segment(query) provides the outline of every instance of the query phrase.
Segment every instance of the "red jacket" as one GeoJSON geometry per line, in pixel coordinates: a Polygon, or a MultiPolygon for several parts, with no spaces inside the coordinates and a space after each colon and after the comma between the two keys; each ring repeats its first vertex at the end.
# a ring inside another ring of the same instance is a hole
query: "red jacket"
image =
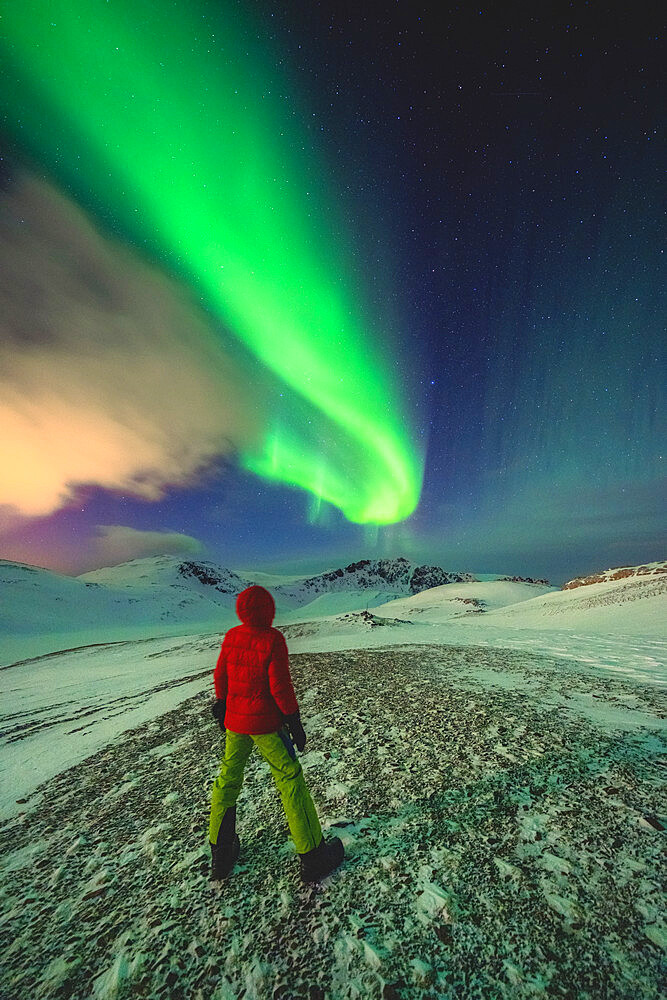
{"type": "Polygon", "coordinates": [[[287,647],[282,633],[271,626],[275,613],[275,603],[270,593],[261,586],[250,586],[237,597],[236,610],[242,624],[232,628],[225,634],[214,673],[216,698],[226,700],[225,727],[239,734],[264,734],[278,731],[283,723],[283,716],[298,712],[298,706],[289,671],[287,647]]]}

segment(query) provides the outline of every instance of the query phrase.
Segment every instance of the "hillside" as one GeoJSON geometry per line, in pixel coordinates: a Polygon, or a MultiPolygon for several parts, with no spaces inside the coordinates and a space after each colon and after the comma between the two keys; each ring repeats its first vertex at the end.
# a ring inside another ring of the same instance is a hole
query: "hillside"
{"type": "Polygon", "coordinates": [[[0,587],[2,594],[0,605],[0,666],[19,658],[87,644],[156,635],[172,635],[187,631],[223,631],[235,621],[234,596],[178,572],[179,560],[172,557],[155,557],[74,578],[23,564],[0,560],[0,587]]]}
{"type": "Polygon", "coordinates": [[[269,583],[277,604],[276,625],[286,627],[294,639],[308,635],[323,648],[347,647],[358,626],[365,633],[371,626],[368,619],[354,616],[368,609],[379,619],[397,621],[405,634],[402,641],[444,641],[429,630],[463,628],[459,641],[468,642],[467,634],[472,628],[477,638],[499,636],[501,644],[519,630],[534,630],[536,648],[545,630],[581,630],[590,634],[661,635],[666,608],[667,575],[661,562],[609,571],[605,580],[556,590],[543,582],[498,577],[481,582],[466,574],[450,573],[438,567],[419,566],[404,559],[363,561],[327,573],[301,578],[238,573],[209,562],[163,556],[140,559],[73,578],[18,563],[0,561],[0,581],[3,597],[0,607],[1,665],[30,656],[91,643],[202,632],[223,632],[235,622],[235,595],[255,578],[269,583]],[[439,579],[446,581],[415,593],[415,589],[439,579]]]}
{"type": "Polygon", "coordinates": [[[564,584],[563,590],[573,589],[594,584],[612,582],[633,577],[658,576],[667,574],[667,560],[634,566],[616,567],[605,571],[575,578],[564,584]]]}
{"type": "MultiPolygon", "coordinates": [[[[89,643],[202,631],[224,631],[235,622],[235,596],[250,583],[251,579],[214,563],[165,555],[138,559],[111,567],[92,571],[75,578],[15,562],[0,559],[0,584],[3,596],[0,612],[0,633],[3,637],[0,665],[18,658],[89,643]]],[[[315,609],[315,614],[352,610],[421,590],[436,583],[473,578],[468,574],[449,573],[437,566],[420,566],[400,558],[392,560],[364,560],[317,576],[270,578],[279,614],[288,614],[315,600],[333,598],[331,605],[315,609]]]]}
{"type": "Polygon", "coordinates": [[[208,561],[185,560],[174,556],[157,556],[138,559],[115,566],[88,572],[77,578],[87,582],[95,582],[104,586],[133,587],[178,586],[186,586],[196,592],[201,589],[209,598],[216,599],[217,594],[237,594],[248,585],[248,580],[241,577],[235,572],[208,561]]]}
{"type": "Polygon", "coordinates": [[[380,605],[323,616],[307,615],[316,605],[304,606],[300,620],[297,614],[283,620],[290,650],[302,652],[353,649],[355,644],[379,647],[401,643],[493,646],[500,649],[529,650],[537,654],[550,654],[584,663],[599,663],[599,669],[664,683],[664,661],[667,615],[667,581],[664,576],[626,578],[581,589],[562,591],[533,584],[515,584],[500,580],[442,587],[380,605]]]}
{"type": "Polygon", "coordinates": [[[415,621],[437,624],[467,617],[472,614],[481,615],[516,604],[520,604],[555,591],[548,584],[502,579],[488,582],[474,582],[436,587],[422,593],[393,601],[383,606],[383,614],[415,621]]]}
{"type": "Polygon", "coordinates": [[[619,577],[611,577],[606,580],[539,596],[519,605],[489,613],[487,623],[523,628],[554,628],[579,629],[591,632],[605,632],[663,636],[667,610],[667,575],[661,573],[629,574],[619,577]]]}

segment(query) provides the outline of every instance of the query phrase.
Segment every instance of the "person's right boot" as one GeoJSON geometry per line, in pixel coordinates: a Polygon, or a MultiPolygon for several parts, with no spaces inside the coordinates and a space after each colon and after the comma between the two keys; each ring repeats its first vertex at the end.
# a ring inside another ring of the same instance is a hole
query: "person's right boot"
{"type": "Polygon", "coordinates": [[[303,882],[319,882],[336,869],[344,859],[344,848],[340,838],[335,837],[327,842],[323,837],[320,843],[315,849],[299,855],[300,861],[300,874],[303,882]]]}
{"type": "Polygon", "coordinates": [[[212,860],[211,865],[211,879],[218,880],[226,878],[231,872],[240,854],[240,841],[235,829],[236,813],[236,807],[231,807],[225,811],[215,844],[211,843],[212,860]]]}

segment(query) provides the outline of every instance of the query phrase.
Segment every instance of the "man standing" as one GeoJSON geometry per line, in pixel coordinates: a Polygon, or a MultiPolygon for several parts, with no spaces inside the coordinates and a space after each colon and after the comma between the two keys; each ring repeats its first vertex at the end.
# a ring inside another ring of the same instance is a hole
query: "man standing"
{"type": "Polygon", "coordinates": [[[242,785],[245,765],[255,744],[269,765],[280,795],[294,844],[299,855],[301,878],[307,882],[318,882],[341,864],[345,853],[340,838],[324,841],[316,810],[304,779],[294,745],[303,752],[306,739],[289,670],[287,646],[283,634],[272,626],[276,606],[272,595],[261,586],[250,586],[237,597],[236,608],[241,624],[226,632],[214,673],[216,700],[212,712],[226,733],[225,753],[212,790],[209,837],[212,853],[212,878],[226,878],[239,857],[240,843],[236,831],[236,804],[242,785]]]}

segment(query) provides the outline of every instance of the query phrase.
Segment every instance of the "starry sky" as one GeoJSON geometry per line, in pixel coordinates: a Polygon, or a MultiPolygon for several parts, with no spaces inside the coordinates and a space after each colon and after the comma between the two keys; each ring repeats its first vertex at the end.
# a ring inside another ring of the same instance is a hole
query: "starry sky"
{"type": "Polygon", "coordinates": [[[161,552],[208,558],[232,567],[313,573],[355,559],[402,555],[457,570],[546,576],[556,582],[597,569],[664,556],[664,230],[661,39],[655,3],[619,8],[591,3],[448,5],[393,2],[349,5],[320,3],[27,0],[5,14],[2,27],[0,246],[0,556],[72,573],[161,552]]]}

